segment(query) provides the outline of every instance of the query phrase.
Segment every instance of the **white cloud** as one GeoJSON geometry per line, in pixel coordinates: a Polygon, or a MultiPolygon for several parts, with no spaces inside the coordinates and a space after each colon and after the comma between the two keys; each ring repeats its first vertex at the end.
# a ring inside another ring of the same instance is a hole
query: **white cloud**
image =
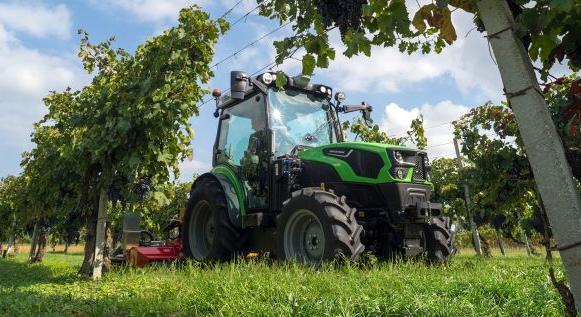
{"type": "Polygon", "coordinates": [[[433,105],[429,104],[424,104],[418,107],[414,107],[406,109],[397,104],[393,103],[386,105],[380,126],[385,131],[391,136],[404,136],[410,125],[412,120],[422,114],[424,118],[424,122],[425,134],[428,140],[428,146],[427,150],[431,158],[445,156],[452,156],[454,153],[454,148],[452,143],[453,135],[452,121],[457,119],[464,114],[468,112],[470,108],[462,105],[455,104],[450,101],[446,100],[433,105]]]}
{"type": "Polygon", "coordinates": [[[202,6],[212,1],[206,0],[148,0],[104,0],[100,1],[94,0],[90,0],[98,6],[104,6],[109,8],[114,7],[121,9],[135,16],[139,20],[143,22],[150,22],[163,23],[177,19],[179,12],[182,8],[196,4],[202,6]]]}
{"type": "Polygon", "coordinates": [[[40,3],[31,4],[27,4],[19,2],[12,2],[10,3],[0,3],[0,24],[13,31],[26,33],[38,37],[45,37],[54,36],[65,39],[70,38],[71,20],[71,16],[69,11],[66,6],[62,4],[52,7],[48,7],[40,3]]]}
{"type": "Polygon", "coordinates": [[[0,111],[4,114],[0,122],[0,144],[16,145],[24,149],[30,146],[29,138],[33,122],[39,120],[45,111],[41,99],[48,94],[50,90],[61,90],[67,87],[76,85],[77,88],[88,82],[89,76],[84,73],[79,62],[72,56],[49,55],[36,50],[25,47],[12,33],[8,32],[4,26],[0,23],[0,111]]]}
{"type": "Polygon", "coordinates": [[[212,167],[211,163],[206,162],[198,160],[192,160],[190,161],[184,161],[179,164],[180,175],[180,179],[185,180],[190,180],[193,174],[208,172],[212,167]]]}
{"type": "MultiPolygon", "coordinates": [[[[498,69],[490,57],[487,41],[479,31],[474,30],[466,37],[467,33],[474,28],[471,16],[463,11],[459,10],[454,13],[453,18],[459,39],[451,46],[445,48],[441,54],[431,53],[427,55],[416,53],[409,55],[402,53],[396,48],[373,47],[371,57],[360,56],[349,59],[338,53],[336,60],[332,62],[328,70],[322,71],[343,86],[353,91],[378,90],[386,90],[392,92],[398,92],[408,86],[419,84],[423,81],[448,75],[453,78],[459,91],[466,95],[473,95],[475,99],[485,100],[489,99],[498,100],[502,93],[502,84],[498,69]]],[[[336,46],[341,48],[340,51],[344,50],[344,46],[336,46]]]]}

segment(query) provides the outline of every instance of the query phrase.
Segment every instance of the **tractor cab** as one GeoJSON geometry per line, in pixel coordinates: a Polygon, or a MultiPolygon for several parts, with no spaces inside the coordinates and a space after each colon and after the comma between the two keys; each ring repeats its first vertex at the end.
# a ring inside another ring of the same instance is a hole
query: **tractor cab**
{"type": "Polygon", "coordinates": [[[304,77],[287,78],[287,83],[283,89],[277,88],[275,84],[276,73],[265,73],[253,79],[242,72],[231,72],[231,94],[223,96],[217,92],[213,93],[216,98],[216,115],[219,119],[219,129],[214,148],[213,166],[219,166],[223,164],[230,166],[239,175],[248,195],[249,208],[269,208],[268,200],[264,199],[268,191],[268,180],[272,163],[278,158],[297,155],[301,150],[338,143],[344,140],[338,116],[338,112],[362,111],[368,120],[371,107],[367,105],[351,107],[339,105],[344,97],[343,93],[337,93],[333,103],[332,99],[333,93],[332,88],[322,85],[310,84],[308,78],[304,77]]]}
{"type": "Polygon", "coordinates": [[[242,71],[232,71],[230,93],[223,95],[215,89],[216,107],[215,116],[219,121],[213,152],[213,170],[197,178],[193,185],[184,220],[184,253],[196,259],[227,259],[237,252],[265,252],[280,258],[314,262],[332,258],[339,254],[356,259],[364,249],[385,257],[394,255],[415,256],[423,254],[434,260],[445,261],[453,254],[453,236],[448,218],[442,216],[440,204],[430,202],[432,186],[428,181],[429,165],[426,152],[395,145],[345,141],[338,114],[359,111],[366,122],[370,122],[371,106],[364,102],[358,105],[343,105],[344,93],[335,93],[329,86],[310,83],[309,79],[303,76],[278,78],[279,74],[268,72],[252,78],[242,71]],[[286,83],[277,88],[276,80],[286,83]]]}

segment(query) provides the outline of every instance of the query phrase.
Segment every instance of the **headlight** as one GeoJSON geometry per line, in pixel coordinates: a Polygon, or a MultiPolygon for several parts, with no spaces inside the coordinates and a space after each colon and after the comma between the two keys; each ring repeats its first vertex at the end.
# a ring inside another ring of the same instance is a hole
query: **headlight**
{"type": "Polygon", "coordinates": [[[270,73],[267,73],[263,74],[261,79],[264,84],[269,85],[273,82],[273,75],[270,73]]]}
{"type": "Polygon", "coordinates": [[[340,103],[344,102],[345,98],[346,98],[344,93],[342,92],[337,92],[335,95],[335,100],[340,103]]]}
{"type": "Polygon", "coordinates": [[[399,162],[404,162],[403,154],[399,151],[394,151],[393,154],[395,159],[399,162]]]}
{"type": "Polygon", "coordinates": [[[319,90],[321,91],[319,92],[326,94],[327,92],[327,88],[324,86],[320,86],[319,90]]]}
{"type": "Polygon", "coordinates": [[[406,174],[405,176],[405,173],[403,169],[398,169],[396,172],[397,175],[396,176],[401,179],[405,178],[406,174]]]}

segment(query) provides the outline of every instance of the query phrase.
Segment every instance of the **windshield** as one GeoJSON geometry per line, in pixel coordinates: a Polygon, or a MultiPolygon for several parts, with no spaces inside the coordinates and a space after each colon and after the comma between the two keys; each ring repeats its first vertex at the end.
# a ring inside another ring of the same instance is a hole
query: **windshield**
{"type": "Polygon", "coordinates": [[[336,142],[335,132],[332,125],[329,124],[330,119],[328,110],[329,108],[329,102],[327,99],[295,90],[279,90],[281,91],[270,90],[268,95],[271,126],[273,132],[274,146],[274,155],[279,156],[289,153],[296,145],[302,145],[314,147],[328,144],[336,142]]]}

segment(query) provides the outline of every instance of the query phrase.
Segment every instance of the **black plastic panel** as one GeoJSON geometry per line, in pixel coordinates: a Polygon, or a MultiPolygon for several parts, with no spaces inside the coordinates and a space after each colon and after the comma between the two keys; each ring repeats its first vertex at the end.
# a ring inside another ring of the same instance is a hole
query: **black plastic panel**
{"type": "Polygon", "coordinates": [[[325,155],[334,157],[346,161],[357,176],[371,178],[377,178],[382,167],[383,167],[384,163],[381,157],[376,153],[364,150],[345,148],[328,148],[323,150],[325,155]]]}
{"type": "Polygon", "coordinates": [[[304,187],[319,187],[321,183],[329,183],[342,182],[338,174],[334,168],[330,165],[313,161],[302,161],[302,171],[298,178],[298,182],[304,187]]]}

